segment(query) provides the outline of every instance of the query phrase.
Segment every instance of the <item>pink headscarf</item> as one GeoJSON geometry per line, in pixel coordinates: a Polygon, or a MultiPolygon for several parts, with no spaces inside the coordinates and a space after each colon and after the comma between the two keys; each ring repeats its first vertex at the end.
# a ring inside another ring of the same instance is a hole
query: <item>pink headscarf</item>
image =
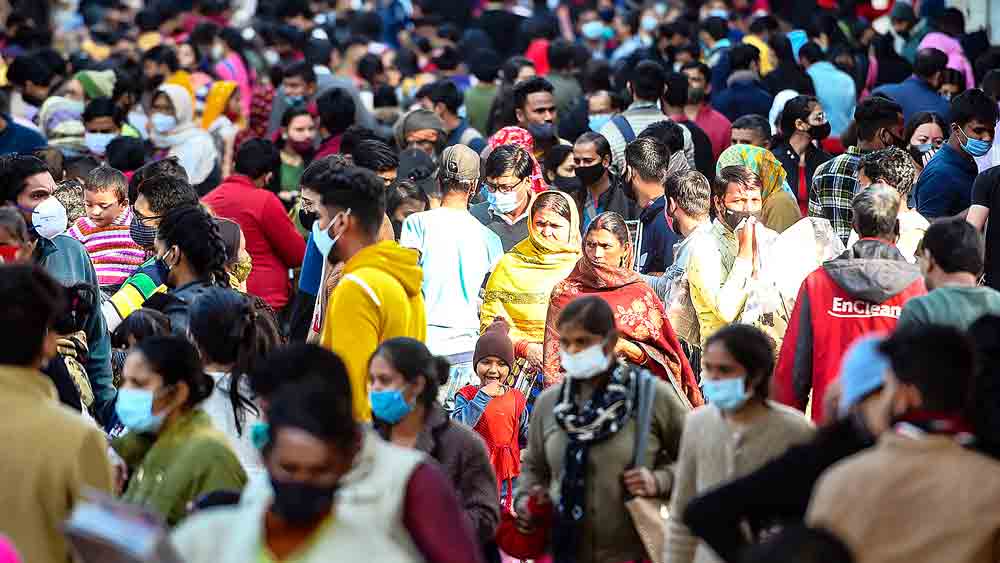
{"type": "Polygon", "coordinates": [[[540,166],[534,156],[534,142],[533,138],[529,132],[522,128],[514,126],[509,126],[499,130],[488,140],[487,155],[493,151],[496,147],[503,145],[516,145],[526,150],[531,158],[532,162],[532,172],[530,177],[532,184],[532,190],[537,193],[548,189],[540,166]]]}
{"type": "Polygon", "coordinates": [[[967,87],[970,89],[975,87],[975,78],[972,67],[964,52],[960,42],[956,39],[950,36],[940,32],[931,32],[926,35],[919,45],[918,49],[935,48],[944,52],[948,57],[948,67],[959,71],[965,76],[967,87]]]}

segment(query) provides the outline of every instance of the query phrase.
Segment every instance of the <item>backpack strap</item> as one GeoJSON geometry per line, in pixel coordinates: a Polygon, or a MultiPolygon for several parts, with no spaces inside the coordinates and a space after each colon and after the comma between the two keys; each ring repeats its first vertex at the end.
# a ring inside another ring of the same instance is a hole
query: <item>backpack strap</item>
{"type": "Polygon", "coordinates": [[[626,118],[621,114],[617,114],[611,118],[611,122],[615,125],[623,137],[626,144],[630,143],[636,139],[636,135],[632,127],[626,118]]]}

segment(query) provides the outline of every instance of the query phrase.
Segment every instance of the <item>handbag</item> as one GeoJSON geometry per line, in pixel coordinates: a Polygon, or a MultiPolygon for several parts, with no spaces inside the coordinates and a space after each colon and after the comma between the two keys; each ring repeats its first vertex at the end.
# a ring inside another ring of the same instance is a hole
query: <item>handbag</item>
{"type": "MultiPolygon", "coordinates": [[[[666,504],[661,498],[645,497],[630,497],[624,504],[631,517],[636,530],[646,550],[649,560],[655,563],[663,563],[663,559],[666,528],[666,521],[663,515],[666,511],[666,504]]],[[[646,446],[652,418],[652,408],[656,393],[655,380],[647,371],[640,371],[640,380],[637,386],[638,394],[634,451],[632,468],[644,467],[646,446]]]]}

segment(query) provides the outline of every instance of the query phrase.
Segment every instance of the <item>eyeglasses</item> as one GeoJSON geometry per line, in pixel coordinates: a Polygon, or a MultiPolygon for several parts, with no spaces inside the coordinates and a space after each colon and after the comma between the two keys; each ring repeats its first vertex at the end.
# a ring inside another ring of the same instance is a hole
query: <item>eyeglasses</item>
{"type": "Polygon", "coordinates": [[[163,219],[166,215],[149,216],[145,216],[140,212],[133,205],[133,211],[135,218],[142,226],[149,227],[148,222],[154,220],[159,220],[163,219]]]}
{"type": "Polygon", "coordinates": [[[525,181],[521,180],[513,184],[507,185],[503,185],[494,183],[484,182],[489,191],[497,193],[510,193],[516,191],[520,185],[525,181]]]}

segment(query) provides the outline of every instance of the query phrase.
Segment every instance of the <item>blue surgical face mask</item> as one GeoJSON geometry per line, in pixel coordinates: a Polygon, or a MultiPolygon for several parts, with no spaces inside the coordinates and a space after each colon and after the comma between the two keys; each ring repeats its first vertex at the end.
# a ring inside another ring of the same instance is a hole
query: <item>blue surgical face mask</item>
{"type": "Polygon", "coordinates": [[[732,378],[716,380],[702,379],[702,385],[703,391],[708,402],[715,405],[723,411],[733,411],[737,410],[745,404],[749,397],[746,391],[743,377],[732,378]]]}
{"type": "Polygon", "coordinates": [[[643,30],[650,33],[656,30],[659,24],[657,18],[649,16],[643,16],[640,21],[640,25],[643,30]]]}
{"type": "Polygon", "coordinates": [[[519,202],[519,191],[507,192],[494,192],[487,189],[487,200],[495,210],[501,213],[510,213],[517,209],[519,202]]]}
{"type": "Polygon", "coordinates": [[[603,127],[610,122],[612,116],[609,114],[596,114],[594,115],[590,115],[588,119],[588,124],[591,131],[596,132],[600,132],[603,127]]]}
{"type": "Polygon", "coordinates": [[[163,424],[164,416],[153,414],[154,392],[142,389],[120,388],[115,405],[115,411],[119,419],[129,430],[141,433],[156,433],[163,424]]]}
{"type": "Polygon", "coordinates": [[[297,95],[293,96],[285,94],[282,90],[282,96],[285,102],[288,107],[295,107],[304,103],[306,98],[302,95],[297,95]]]}
{"type": "Polygon", "coordinates": [[[584,37],[589,40],[598,40],[603,38],[604,36],[605,25],[600,21],[594,21],[586,22],[581,28],[581,31],[584,37]]]}
{"type": "Polygon", "coordinates": [[[974,157],[981,157],[986,155],[992,148],[992,143],[977,139],[970,138],[960,126],[958,129],[966,140],[962,146],[967,153],[974,157]]]}
{"type": "Polygon", "coordinates": [[[269,442],[270,436],[269,423],[257,420],[252,423],[249,428],[249,437],[251,442],[258,451],[262,451],[269,442]]]}
{"type": "Polygon", "coordinates": [[[85,134],[84,141],[87,148],[93,154],[101,156],[105,155],[107,147],[116,136],[114,133],[93,133],[87,132],[85,134]]]}
{"type": "MultiPolygon", "coordinates": [[[[316,245],[324,257],[328,257],[337,242],[344,232],[342,232],[335,237],[331,237],[329,233],[329,228],[338,220],[336,215],[326,229],[320,228],[319,221],[315,221],[312,226],[313,241],[316,245]]],[[[343,213],[345,218],[350,215],[351,210],[349,209],[343,213]]]]}
{"type": "Polygon", "coordinates": [[[391,425],[397,424],[400,421],[413,410],[413,406],[407,403],[402,391],[400,390],[386,390],[382,391],[370,391],[369,396],[374,417],[391,425]]]}
{"type": "Polygon", "coordinates": [[[168,133],[177,127],[177,119],[173,116],[160,113],[154,113],[151,119],[154,129],[157,133],[164,134],[168,133]]]}

